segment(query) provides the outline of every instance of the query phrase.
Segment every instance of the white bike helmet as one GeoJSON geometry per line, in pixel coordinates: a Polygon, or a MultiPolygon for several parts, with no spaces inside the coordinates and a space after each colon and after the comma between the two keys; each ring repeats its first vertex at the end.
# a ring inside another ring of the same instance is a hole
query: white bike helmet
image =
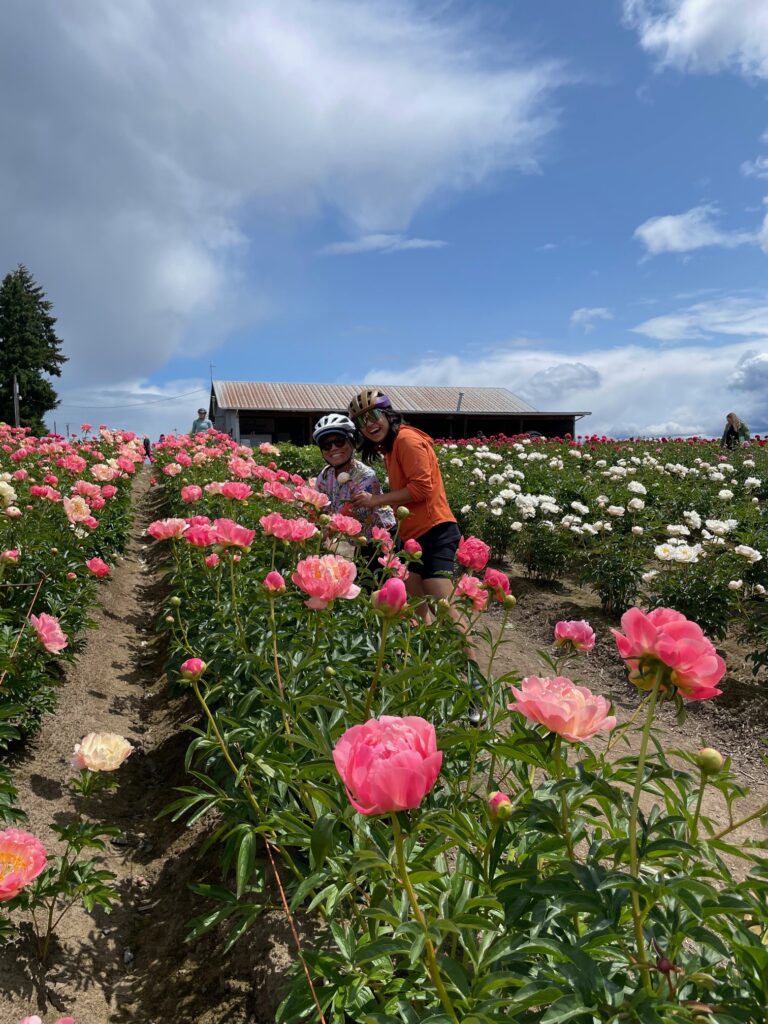
{"type": "Polygon", "coordinates": [[[316,424],[313,433],[313,440],[317,443],[325,436],[331,434],[341,434],[347,436],[351,442],[354,442],[356,434],[356,429],[354,424],[349,417],[343,414],[335,413],[324,415],[316,424]]]}

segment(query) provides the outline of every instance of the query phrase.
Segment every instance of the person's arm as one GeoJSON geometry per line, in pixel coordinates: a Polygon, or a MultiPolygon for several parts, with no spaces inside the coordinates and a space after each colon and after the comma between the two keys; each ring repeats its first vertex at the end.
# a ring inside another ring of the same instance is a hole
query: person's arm
{"type": "Polygon", "coordinates": [[[366,491],[358,491],[351,500],[352,504],[357,508],[361,507],[373,509],[386,505],[396,506],[401,505],[407,505],[413,502],[413,495],[408,486],[395,491],[383,492],[377,494],[366,491]]]}

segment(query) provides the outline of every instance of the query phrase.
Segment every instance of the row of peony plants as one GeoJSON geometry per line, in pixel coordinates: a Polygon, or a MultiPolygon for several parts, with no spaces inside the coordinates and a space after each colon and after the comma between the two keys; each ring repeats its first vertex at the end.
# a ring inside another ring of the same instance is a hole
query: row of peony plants
{"type": "Polygon", "coordinates": [[[642,698],[630,723],[618,724],[605,698],[579,685],[579,665],[595,639],[589,625],[562,623],[538,677],[493,672],[514,602],[505,574],[487,567],[488,545],[474,537],[459,549],[463,575],[429,627],[416,615],[401,583],[419,550],[393,550],[391,538],[379,536],[381,571],[375,576],[355,559],[357,531],[347,517],[325,516],[323,499],[301,475],[280,468],[271,445],[256,454],[214,434],[169,440],[156,457],[173,516],[152,524],[148,533],[167,546],[173,591],[164,618],[171,645],[170,667],[193,692],[202,712],[186,757],[190,780],[168,812],[192,822],[208,818],[221,859],[222,881],[195,886],[212,904],[192,925],[191,936],[226,927],[230,944],[242,938],[272,903],[276,879],[288,914],[303,921],[292,983],[278,1013],[279,1021],[446,1022],[750,1021],[763,1019],[768,991],[768,862],[763,841],[745,840],[740,829],[768,812],[739,813],[744,790],[717,751],[664,750],[653,724],[659,702],[716,699],[726,667],[699,626],[676,610],[628,610],[615,641],[642,698]],[[484,675],[468,662],[456,614],[466,621],[474,643],[487,649],[484,675]],[[707,787],[723,802],[725,826],[719,826],[702,810],[707,787]],[[501,629],[488,628],[483,615],[494,601],[501,602],[501,629]],[[472,728],[466,712],[480,702],[483,720],[472,728]]]}

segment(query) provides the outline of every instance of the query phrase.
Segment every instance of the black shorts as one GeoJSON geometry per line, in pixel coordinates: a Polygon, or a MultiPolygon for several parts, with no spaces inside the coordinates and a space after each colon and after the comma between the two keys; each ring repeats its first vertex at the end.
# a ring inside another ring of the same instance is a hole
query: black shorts
{"type": "Polygon", "coordinates": [[[409,563],[409,571],[423,579],[428,579],[438,577],[451,578],[454,571],[456,552],[461,536],[458,525],[454,522],[442,522],[431,528],[416,539],[422,549],[421,561],[409,563]]]}

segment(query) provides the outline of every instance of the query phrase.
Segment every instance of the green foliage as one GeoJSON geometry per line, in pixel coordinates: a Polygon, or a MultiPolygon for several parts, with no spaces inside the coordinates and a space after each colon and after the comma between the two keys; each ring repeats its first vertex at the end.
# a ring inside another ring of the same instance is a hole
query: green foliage
{"type": "Polygon", "coordinates": [[[0,420],[13,424],[13,408],[12,377],[16,374],[20,396],[21,425],[30,427],[37,435],[47,433],[42,417],[59,403],[53,385],[42,375],[61,376],[61,366],[67,359],[61,352],[61,341],[55,333],[56,318],[51,315],[52,305],[25,266],[19,265],[16,270],[7,274],[0,285],[0,420]]]}

